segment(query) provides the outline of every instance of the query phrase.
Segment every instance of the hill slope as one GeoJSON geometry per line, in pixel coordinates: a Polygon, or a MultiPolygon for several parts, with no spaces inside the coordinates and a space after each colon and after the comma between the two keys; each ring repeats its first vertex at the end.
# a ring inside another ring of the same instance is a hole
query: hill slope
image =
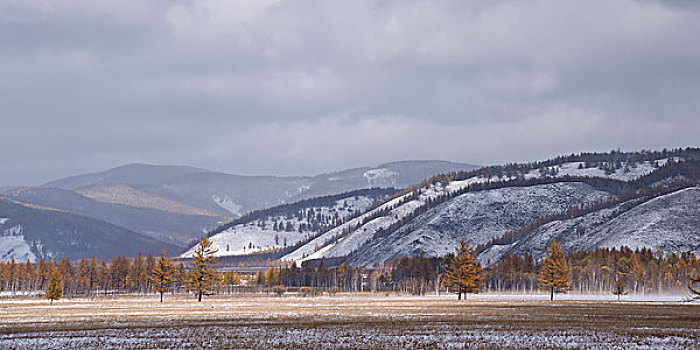
{"type": "MultiPolygon", "coordinates": [[[[233,256],[272,250],[282,250],[292,247],[310,239],[350,217],[366,211],[378,201],[395,192],[391,189],[369,189],[354,191],[332,196],[319,197],[255,212],[234,221],[212,232],[211,239],[213,245],[218,251],[215,256],[233,256]]],[[[196,247],[192,247],[186,252],[181,257],[190,257],[196,247]]]]}
{"type": "Polygon", "coordinates": [[[641,203],[625,203],[609,208],[599,210],[577,218],[553,221],[537,229],[527,236],[512,244],[491,247],[479,256],[486,261],[497,261],[505,253],[521,255],[530,251],[536,260],[546,255],[546,247],[552,239],[556,239],[565,251],[586,250],[627,246],[633,249],[645,247],[654,251],[661,250],[667,252],[691,252],[700,253],[700,188],[692,187],[673,192],[641,203]]]}
{"type": "Polygon", "coordinates": [[[349,262],[357,265],[362,264],[369,265],[389,259],[425,254],[427,256],[443,256],[454,251],[454,246],[458,245],[461,237],[465,237],[472,245],[484,244],[495,237],[524,226],[540,217],[562,211],[572,206],[586,204],[607,199],[611,194],[581,183],[555,183],[542,185],[523,187],[513,187],[466,193],[428,210],[397,230],[387,236],[376,239],[361,248],[353,254],[349,262]]]}
{"type": "MultiPolygon", "coordinates": [[[[605,201],[616,201],[615,196],[630,199],[655,187],[675,184],[679,181],[687,186],[700,180],[700,149],[685,149],[668,152],[650,152],[570,155],[542,162],[488,167],[467,172],[437,176],[401,196],[333,229],[286,255],[281,259],[301,261],[316,259],[330,259],[347,262],[353,265],[370,265],[390,259],[421,254],[432,256],[441,256],[452,252],[460,237],[465,236],[474,244],[484,244],[543,219],[566,212],[594,208],[586,220],[591,221],[587,225],[603,225],[619,214],[619,210],[598,205],[605,201]]],[[[610,228],[592,232],[600,246],[625,244],[635,247],[639,245],[670,250],[692,248],[692,244],[683,246],[679,240],[680,228],[687,231],[694,223],[693,218],[698,215],[697,209],[688,203],[676,206],[669,201],[656,201],[664,205],[645,211],[642,199],[620,204],[626,210],[641,205],[635,210],[609,223],[610,228]],[[652,213],[663,213],[663,224],[635,225],[633,221],[652,218],[652,213]],[[639,211],[640,218],[622,219],[639,211]],[[650,227],[657,227],[658,231],[652,232],[650,227]]],[[[495,263],[510,246],[502,244],[491,248],[481,256],[485,263],[495,263]]],[[[553,237],[544,236],[527,247],[512,252],[544,251],[553,237]]],[[[594,248],[597,246],[572,241],[568,251],[594,248]]]]}
{"type": "Polygon", "coordinates": [[[213,214],[178,202],[173,201],[151,194],[140,191],[126,185],[118,184],[114,185],[96,185],[75,190],[74,192],[96,201],[100,202],[118,204],[140,208],[154,209],[178,214],[193,215],[217,216],[213,214]]]}
{"type": "Polygon", "coordinates": [[[49,210],[29,207],[0,196],[0,261],[7,261],[13,258],[18,261],[35,261],[40,258],[56,260],[64,257],[72,260],[90,257],[94,255],[99,259],[110,259],[116,256],[135,256],[140,251],[156,254],[164,249],[171,254],[178,252],[179,248],[173,245],[167,244],[126,229],[104,222],[56,210],[49,210]]]}
{"type": "Polygon", "coordinates": [[[72,191],[48,188],[24,188],[10,191],[6,193],[7,197],[20,202],[47,208],[53,208],[102,221],[131,230],[167,243],[185,247],[194,239],[201,237],[203,233],[216,227],[223,218],[201,215],[187,215],[147,208],[141,208],[119,204],[99,202],[83,196],[72,191]]]}

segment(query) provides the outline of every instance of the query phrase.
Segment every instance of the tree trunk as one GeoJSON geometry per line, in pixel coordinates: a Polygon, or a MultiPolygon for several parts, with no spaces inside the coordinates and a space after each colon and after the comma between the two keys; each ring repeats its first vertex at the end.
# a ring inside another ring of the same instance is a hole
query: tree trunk
{"type": "Polygon", "coordinates": [[[160,292],[160,301],[162,304],[163,300],[163,292],[160,292]]]}
{"type": "Polygon", "coordinates": [[[552,286],[550,289],[551,293],[550,294],[550,301],[553,301],[554,292],[554,288],[552,286]]]}
{"type": "Polygon", "coordinates": [[[203,292],[201,291],[199,291],[198,294],[198,302],[201,302],[202,300],[202,296],[203,292]]]}

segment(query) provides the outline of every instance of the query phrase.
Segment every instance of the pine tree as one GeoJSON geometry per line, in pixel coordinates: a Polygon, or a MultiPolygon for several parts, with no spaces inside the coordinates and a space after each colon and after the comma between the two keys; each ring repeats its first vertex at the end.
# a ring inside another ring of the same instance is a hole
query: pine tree
{"type": "Polygon", "coordinates": [[[173,282],[174,265],[165,256],[165,251],[163,250],[160,257],[152,271],[149,278],[152,282],[154,287],[160,294],[160,302],[163,303],[163,295],[167,289],[173,282]]]}
{"type": "Polygon", "coordinates": [[[209,290],[216,279],[216,274],[212,267],[215,263],[214,254],[219,250],[211,247],[212,243],[206,236],[198,245],[192,256],[193,260],[193,266],[187,278],[187,283],[194,289],[197,294],[197,298],[198,302],[201,302],[203,294],[209,290]]]}
{"type": "Polygon", "coordinates": [[[48,287],[45,296],[51,303],[55,300],[59,300],[63,295],[63,285],[61,276],[58,270],[54,269],[51,275],[48,287]]]}
{"type": "Polygon", "coordinates": [[[443,283],[446,286],[455,288],[458,295],[458,300],[461,300],[462,293],[478,293],[480,289],[484,285],[482,277],[482,268],[479,261],[476,258],[477,254],[473,246],[468,245],[464,238],[462,238],[459,246],[455,247],[457,255],[451,257],[446,267],[446,271],[443,283]]]}
{"type": "Polygon", "coordinates": [[[547,250],[548,254],[540,271],[539,278],[538,280],[540,289],[550,291],[550,300],[553,300],[554,293],[565,293],[570,289],[569,276],[569,270],[567,262],[560,247],[555,239],[547,250]]]}

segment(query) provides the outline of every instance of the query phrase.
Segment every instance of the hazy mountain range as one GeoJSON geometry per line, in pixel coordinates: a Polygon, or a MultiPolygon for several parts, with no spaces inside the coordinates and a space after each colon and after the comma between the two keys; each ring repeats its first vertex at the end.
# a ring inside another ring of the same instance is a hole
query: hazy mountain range
{"type": "MultiPolygon", "coordinates": [[[[6,189],[0,197],[13,205],[14,211],[0,211],[0,234],[12,238],[0,243],[0,253],[5,261],[13,256],[22,260],[31,255],[17,255],[17,251],[29,249],[35,257],[73,257],[97,254],[93,247],[76,245],[74,253],[45,244],[53,233],[43,229],[48,226],[60,226],[69,231],[72,226],[77,235],[84,230],[75,222],[82,218],[91,218],[95,236],[119,232],[123,235],[139,235],[163,243],[162,247],[156,244],[142,246],[145,251],[157,252],[163,247],[177,254],[177,247],[184,249],[207,232],[222,224],[252,211],[325,195],[332,195],[358,189],[376,187],[405,187],[440,172],[451,172],[474,169],[473,165],[439,161],[403,161],[312,176],[242,176],[209,171],[185,166],[159,166],[143,164],[131,164],[96,173],[87,174],[56,180],[39,186],[6,189]],[[55,223],[42,222],[37,226],[36,215],[24,216],[17,214],[22,211],[61,213],[66,215],[51,216],[55,223]],[[34,232],[35,227],[43,227],[41,231],[34,232]]],[[[133,254],[125,245],[122,254],[133,254]]],[[[119,251],[120,242],[115,242],[114,252],[119,251]]]]}
{"type": "Polygon", "coordinates": [[[503,255],[530,252],[539,259],[554,238],[568,251],[622,246],[677,252],[700,252],[700,210],[698,186],[700,182],[700,148],[665,151],[590,153],[563,156],[539,162],[482,167],[439,161],[405,161],[308,177],[242,176],[219,173],[190,167],[132,164],[97,173],[57,180],[40,186],[6,190],[0,197],[0,260],[98,256],[107,260],[115,255],[134,256],[139,250],[156,253],[161,250],[187,258],[193,244],[204,235],[210,235],[223,261],[233,262],[237,259],[278,259],[301,262],[324,260],[329,264],[371,265],[406,256],[443,256],[451,252],[462,236],[477,246],[484,264],[496,263],[503,255]]]}

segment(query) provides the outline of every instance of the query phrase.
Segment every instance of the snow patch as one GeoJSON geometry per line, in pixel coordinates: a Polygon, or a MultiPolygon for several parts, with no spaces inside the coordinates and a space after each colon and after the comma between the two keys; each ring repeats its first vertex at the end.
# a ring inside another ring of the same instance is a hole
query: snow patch
{"type": "Polygon", "coordinates": [[[31,247],[22,234],[22,227],[19,225],[15,225],[3,231],[0,237],[0,262],[8,262],[13,259],[17,262],[25,262],[29,259],[32,263],[36,262],[36,256],[31,252],[31,247]]]}
{"type": "Polygon", "coordinates": [[[384,185],[393,184],[394,180],[394,177],[398,175],[397,173],[385,168],[377,168],[368,170],[363,173],[363,177],[366,182],[370,186],[384,185]]]}
{"type": "Polygon", "coordinates": [[[242,206],[236,203],[230,199],[226,196],[220,197],[216,195],[213,195],[212,198],[218,206],[229,212],[235,216],[242,216],[242,206]]]}
{"type": "MultiPolygon", "coordinates": [[[[283,215],[276,215],[252,222],[237,225],[210,237],[214,248],[219,249],[215,256],[228,256],[243,255],[257,252],[283,248],[297,244],[303,241],[306,241],[318,233],[310,229],[311,225],[307,217],[300,218],[296,216],[290,217],[283,215]]],[[[328,207],[313,207],[313,213],[315,217],[321,216],[333,220],[337,215],[337,219],[345,219],[357,211],[364,212],[374,204],[373,198],[362,196],[352,196],[335,201],[333,205],[328,207]]],[[[180,256],[189,258],[195,250],[196,245],[180,256]]],[[[327,244],[311,246],[311,250],[307,255],[311,254],[327,244]]]]}
{"type": "Polygon", "coordinates": [[[505,252],[519,256],[527,252],[532,253],[534,259],[538,260],[545,257],[547,247],[555,238],[566,252],[582,250],[593,250],[597,248],[619,248],[624,245],[634,250],[643,247],[656,251],[673,252],[679,253],[686,252],[700,253],[700,218],[697,214],[700,210],[700,188],[694,187],[677,191],[640,204],[636,199],[608,208],[599,210],[576,218],[551,222],[537,229],[527,236],[508,246],[495,246],[488,249],[479,256],[483,262],[488,260],[492,263],[497,262],[505,252]]]}
{"type": "Polygon", "coordinates": [[[544,173],[550,173],[546,176],[560,177],[567,176],[596,177],[608,178],[625,181],[633,181],[654,171],[659,167],[664,166],[668,160],[664,158],[653,161],[648,161],[632,164],[623,165],[618,169],[614,169],[614,171],[606,173],[605,170],[598,167],[590,167],[586,168],[585,162],[573,162],[563,163],[559,165],[538,169],[534,169],[525,175],[525,179],[542,178],[544,173]]]}

